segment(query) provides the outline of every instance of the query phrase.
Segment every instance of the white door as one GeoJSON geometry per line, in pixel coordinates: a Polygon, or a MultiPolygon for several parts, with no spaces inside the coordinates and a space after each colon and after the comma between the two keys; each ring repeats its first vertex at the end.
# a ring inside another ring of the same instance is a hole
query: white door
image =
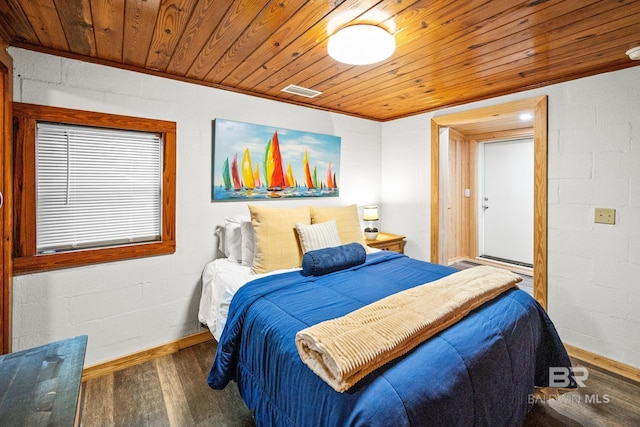
{"type": "Polygon", "coordinates": [[[515,140],[483,143],[481,149],[481,173],[482,193],[480,199],[481,205],[480,210],[481,222],[479,241],[480,245],[480,256],[527,265],[533,265],[533,209],[534,203],[533,188],[534,147],[533,139],[515,140]]]}

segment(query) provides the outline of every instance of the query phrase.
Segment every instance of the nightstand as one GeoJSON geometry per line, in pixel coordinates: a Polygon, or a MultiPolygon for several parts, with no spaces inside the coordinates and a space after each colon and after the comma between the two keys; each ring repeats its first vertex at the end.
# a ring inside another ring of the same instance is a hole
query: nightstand
{"type": "Polygon", "coordinates": [[[366,239],[365,241],[368,246],[371,247],[383,250],[396,251],[394,252],[404,253],[404,247],[406,243],[405,236],[397,235],[383,232],[379,232],[376,240],[370,240],[366,239]]]}

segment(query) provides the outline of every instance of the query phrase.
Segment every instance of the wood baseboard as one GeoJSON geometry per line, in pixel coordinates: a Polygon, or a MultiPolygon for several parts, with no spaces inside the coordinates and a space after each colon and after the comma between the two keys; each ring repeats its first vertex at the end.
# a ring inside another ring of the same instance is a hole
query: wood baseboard
{"type": "Polygon", "coordinates": [[[116,359],[91,366],[83,369],[82,381],[90,380],[97,377],[115,372],[156,358],[174,353],[182,349],[214,339],[212,335],[209,331],[204,331],[152,348],[148,349],[116,359]]]}
{"type": "Polygon", "coordinates": [[[640,383],[640,369],[634,367],[605,357],[565,343],[564,345],[569,355],[610,372],[612,372],[636,382],[640,383]]]}

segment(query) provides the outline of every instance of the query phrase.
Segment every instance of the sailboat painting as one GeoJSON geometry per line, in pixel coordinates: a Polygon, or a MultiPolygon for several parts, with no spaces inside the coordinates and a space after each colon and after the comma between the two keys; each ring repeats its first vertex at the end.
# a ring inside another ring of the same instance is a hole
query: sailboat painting
{"type": "Polygon", "coordinates": [[[341,137],[260,125],[222,119],[214,119],[213,130],[212,201],[229,201],[289,198],[320,197],[339,197],[341,137]]]}

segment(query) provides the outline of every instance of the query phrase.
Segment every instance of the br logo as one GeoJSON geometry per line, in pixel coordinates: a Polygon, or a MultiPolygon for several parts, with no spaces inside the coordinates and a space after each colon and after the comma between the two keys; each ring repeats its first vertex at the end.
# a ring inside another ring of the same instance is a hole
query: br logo
{"type": "Polygon", "coordinates": [[[558,388],[569,387],[571,384],[571,376],[574,379],[578,387],[586,387],[584,381],[586,381],[589,375],[587,367],[574,367],[570,368],[562,367],[549,367],[549,387],[560,387],[558,388]]]}

